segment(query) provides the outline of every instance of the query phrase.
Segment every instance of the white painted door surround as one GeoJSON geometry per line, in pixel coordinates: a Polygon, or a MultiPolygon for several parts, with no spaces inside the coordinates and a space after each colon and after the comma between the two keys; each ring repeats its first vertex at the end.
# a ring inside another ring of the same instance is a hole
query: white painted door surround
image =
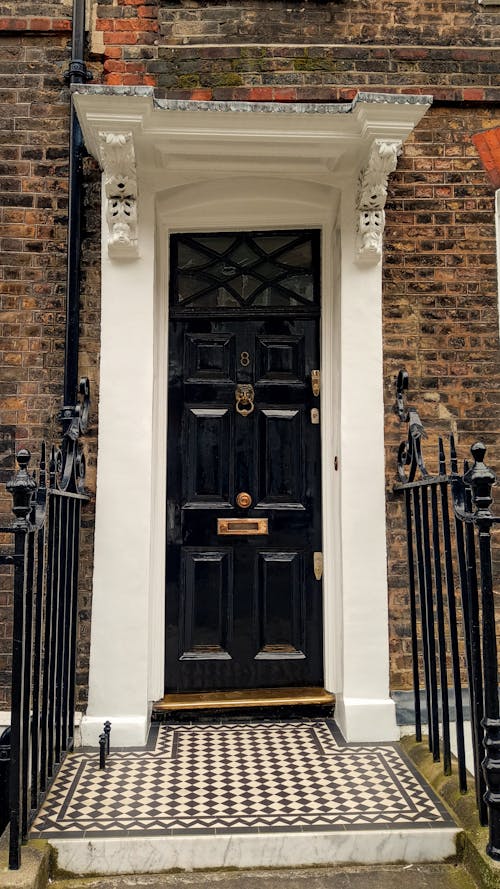
{"type": "Polygon", "coordinates": [[[75,87],[74,98],[87,148],[103,166],[102,307],[98,463],[89,703],[82,725],[83,742],[95,745],[105,719],[112,720],[115,745],[139,745],[145,742],[152,702],[163,695],[166,442],[169,233],[179,231],[319,228],[322,233],[322,409],[325,686],[337,696],[336,718],[347,740],[393,740],[398,736],[393,703],[389,695],[388,619],[385,532],[381,258],[387,178],[395,168],[402,144],[430,105],[430,97],[361,94],[351,103],[340,105],[293,105],[156,101],[150,88],[75,87]],[[370,449],[365,448],[366,429],[370,429],[370,449]]]}

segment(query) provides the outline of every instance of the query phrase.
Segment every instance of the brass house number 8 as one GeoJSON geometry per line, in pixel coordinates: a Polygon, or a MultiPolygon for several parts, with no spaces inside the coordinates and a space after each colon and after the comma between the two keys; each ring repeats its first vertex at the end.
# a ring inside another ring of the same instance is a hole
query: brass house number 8
{"type": "Polygon", "coordinates": [[[240,362],[241,366],[246,367],[250,364],[250,356],[248,351],[242,351],[240,355],[240,362]]]}

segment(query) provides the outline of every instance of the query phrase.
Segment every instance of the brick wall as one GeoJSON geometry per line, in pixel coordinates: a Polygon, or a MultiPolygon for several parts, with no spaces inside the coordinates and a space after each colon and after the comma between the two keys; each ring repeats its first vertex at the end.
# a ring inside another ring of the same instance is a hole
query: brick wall
{"type": "Polygon", "coordinates": [[[260,42],[341,44],[348,43],[389,45],[409,44],[451,45],[495,44],[498,40],[494,25],[498,23],[498,10],[484,10],[476,3],[465,0],[437,0],[394,0],[387,2],[373,2],[369,0],[349,0],[345,2],[297,2],[293,0],[242,0],[238,2],[210,0],[205,3],[177,2],[148,3],[148,7],[158,7],[159,33],[168,43],[256,43],[260,42]]]}
{"type": "Polygon", "coordinates": [[[105,81],[110,84],[146,84],[168,91],[170,96],[186,97],[192,89],[204,92],[193,97],[221,99],[232,98],[328,101],[351,98],[357,88],[433,92],[437,99],[498,99],[498,47],[499,7],[483,7],[474,0],[376,3],[361,0],[339,3],[254,0],[239,2],[143,2],[139,0],[116,0],[96,3],[96,33],[103,42],[105,81]]]}
{"type": "MultiPolygon", "coordinates": [[[[0,523],[10,518],[11,500],[3,488],[14,468],[14,450],[28,446],[36,459],[42,440],[60,441],[60,428],[56,418],[62,402],[65,318],[69,94],[63,78],[71,55],[69,45],[71,0],[56,3],[0,3],[0,403],[0,523]]],[[[90,256],[98,260],[99,241],[96,229],[96,213],[93,205],[84,222],[84,238],[91,239],[94,245],[83,264],[81,373],[91,376],[93,416],[97,405],[97,365],[99,326],[99,284],[89,266],[90,256]]],[[[93,504],[84,509],[83,556],[81,575],[80,671],[85,671],[88,652],[90,578],[92,566],[93,504]]],[[[12,625],[9,569],[0,570],[0,710],[8,707],[9,673],[12,625]]],[[[86,438],[89,489],[94,490],[95,460],[95,429],[86,438]]],[[[0,542],[7,545],[11,541],[4,536],[0,542]]]]}
{"type": "MultiPolygon", "coordinates": [[[[429,436],[423,444],[429,471],[437,471],[437,437],[455,431],[460,458],[470,457],[469,446],[480,438],[488,446],[487,461],[500,475],[500,358],[498,337],[497,278],[495,251],[494,194],[471,139],[479,119],[487,129],[500,123],[500,113],[472,107],[438,107],[425,116],[408,144],[391,180],[387,211],[384,274],[384,371],[386,418],[387,505],[392,687],[405,689],[411,685],[410,637],[408,621],[407,562],[402,500],[392,494],[398,443],[406,438],[407,430],[393,413],[396,377],[400,367],[408,370],[410,377],[409,403],[417,406],[429,436]]],[[[500,508],[500,499],[497,494],[497,512],[500,508]]],[[[496,544],[498,562],[500,540],[496,544]]]]}
{"type": "MultiPolygon", "coordinates": [[[[51,432],[60,397],[64,339],[65,248],[67,203],[67,139],[68,101],[62,89],[62,75],[67,63],[67,31],[46,33],[43,40],[35,40],[20,27],[13,33],[4,32],[0,41],[0,280],[0,386],[2,426],[14,426],[16,447],[25,446],[37,454],[41,439],[51,432]]],[[[3,573],[0,597],[0,707],[5,706],[11,638],[10,609],[11,602],[3,573]]],[[[1,485],[2,513],[8,515],[10,504],[1,485]]],[[[14,466],[12,441],[9,464],[4,466],[4,478],[14,466]]],[[[16,23],[2,19],[0,25],[5,28],[16,23]]],[[[15,20],[21,26],[26,25],[23,18],[15,20]]]]}

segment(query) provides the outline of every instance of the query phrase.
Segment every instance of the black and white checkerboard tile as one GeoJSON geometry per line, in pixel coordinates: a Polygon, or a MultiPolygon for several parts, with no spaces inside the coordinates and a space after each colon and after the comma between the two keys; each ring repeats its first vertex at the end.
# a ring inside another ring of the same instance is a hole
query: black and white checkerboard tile
{"type": "Polygon", "coordinates": [[[397,745],[345,745],[330,720],[182,725],[160,726],[155,745],[139,750],[112,751],[104,771],[98,769],[98,755],[92,750],[67,757],[33,827],[32,836],[70,836],[149,835],[275,831],[340,830],[359,828],[453,826],[449,816],[429,788],[425,787],[397,745]]]}

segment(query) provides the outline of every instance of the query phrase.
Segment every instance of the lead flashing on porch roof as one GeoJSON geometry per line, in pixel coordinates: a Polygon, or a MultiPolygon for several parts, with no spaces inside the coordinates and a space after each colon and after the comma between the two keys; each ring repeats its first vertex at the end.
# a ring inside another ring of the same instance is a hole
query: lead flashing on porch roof
{"type": "Polygon", "coordinates": [[[146,86],[118,86],[74,84],[70,91],[75,94],[135,97],[152,98],[154,108],[167,111],[210,112],[233,112],[307,114],[342,114],[352,112],[358,104],[424,105],[429,106],[433,101],[432,95],[372,93],[359,91],[351,102],[329,103],[311,103],[255,102],[231,101],[205,101],[162,99],[156,98],[154,88],[146,86]]]}

